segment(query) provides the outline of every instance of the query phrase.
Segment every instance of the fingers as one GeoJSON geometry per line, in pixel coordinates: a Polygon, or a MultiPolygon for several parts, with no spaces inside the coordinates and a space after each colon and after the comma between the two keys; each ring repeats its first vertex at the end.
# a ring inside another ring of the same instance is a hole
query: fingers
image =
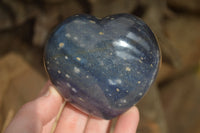
{"type": "Polygon", "coordinates": [[[51,121],[56,115],[62,102],[62,98],[55,89],[51,85],[49,88],[49,92],[48,90],[47,93],[33,101],[30,102],[24,105],[18,112],[6,130],[5,133],[17,133],[24,132],[35,133],[39,133],[42,131],[43,125],[44,125],[51,121]]]}
{"type": "Polygon", "coordinates": [[[73,107],[68,103],[64,109],[62,113],[59,121],[57,126],[55,130],[55,133],[67,133],[65,132],[74,133],[83,133],[88,120],[88,115],[85,114],[73,107]]]}
{"type": "Polygon", "coordinates": [[[68,132],[75,133],[106,133],[108,129],[110,121],[92,117],[89,118],[88,115],[82,112],[75,108],[71,105],[68,103],[64,109],[61,115],[60,119],[56,128],[55,133],[64,133],[68,132]]]}
{"type": "MultiPolygon", "coordinates": [[[[68,103],[64,110],[63,111],[56,129],[55,132],[56,133],[63,133],[67,132],[80,133],[107,133],[109,129],[109,127],[110,121],[92,117],[88,118],[88,115],[85,114],[75,108],[68,103]]],[[[139,120],[139,113],[137,108],[136,107],[132,107],[130,110],[120,116],[117,122],[116,127],[114,132],[117,133],[135,133],[136,131],[139,120]]]]}
{"type": "Polygon", "coordinates": [[[139,113],[138,109],[134,106],[125,113],[120,116],[118,120],[115,128],[114,133],[136,133],[137,125],[138,127],[139,117],[139,113]]]}
{"type": "Polygon", "coordinates": [[[106,133],[109,127],[110,120],[109,122],[109,120],[105,120],[91,117],[88,121],[87,126],[85,130],[85,133],[106,133]]]}
{"type": "MultiPolygon", "coordinates": [[[[47,83],[46,89],[49,88],[47,92],[47,93],[42,92],[40,97],[33,101],[26,104],[21,108],[12,121],[6,130],[5,133],[19,133],[23,132],[34,133],[39,133],[43,132],[44,133],[50,132],[50,130],[54,122],[61,106],[63,100],[62,98],[55,89],[54,87],[50,86],[49,87],[50,83],[47,83]]],[[[106,133],[108,130],[110,122],[109,120],[98,119],[92,117],[88,118],[88,115],[71,106],[70,104],[67,104],[64,109],[61,115],[60,119],[56,128],[55,133],[62,133],[68,132],[79,133],[83,132],[88,133],[106,133]]],[[[114,133],[135,133],[139,120],[139,113],[137,108],[135,107],[134,107],[119,117],[116,126],[114,133]]]]}

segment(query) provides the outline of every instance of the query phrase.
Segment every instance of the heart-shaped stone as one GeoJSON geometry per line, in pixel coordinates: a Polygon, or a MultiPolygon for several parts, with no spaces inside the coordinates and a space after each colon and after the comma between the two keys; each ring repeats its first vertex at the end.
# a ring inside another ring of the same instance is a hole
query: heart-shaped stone
{"type": "Polygon", "coordinates": [[[140,100],[155,79],[158,71],[160,59],[160,54],[159,47],[152,32],[144,22],[136,17],[128,14],[119,14],[110,16],[100,19],[93,16],[81,14],[83,15],[76,15],[68,18],[53,32],[48,41],[45,50],[45,58],[44,58],[46,69],[51,81],[56,87],[62,96],[70,102],[76,107],[92,115],[107,119],[111,119],[123,113],[140,100]]]}

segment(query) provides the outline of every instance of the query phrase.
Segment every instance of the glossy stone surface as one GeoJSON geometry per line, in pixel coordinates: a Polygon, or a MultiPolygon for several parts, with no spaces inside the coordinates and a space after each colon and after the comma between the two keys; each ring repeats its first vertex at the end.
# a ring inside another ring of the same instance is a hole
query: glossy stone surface
{"type": "Polygon", "coordinates": [[[52,82],[63,96],[76,107],[92,115],[106,119],[111,119],[123,113],[139,101],[149,88],[152,83],[155,79],[158,71],[160,59],[160,53],[158,45],[153,34],[146,24],[141,20],[129,14],[119,14],[110,16],[100,19],[93,16],[81,14],[83,15],[76,15],[68,18],[60,25],[57,28],[51,35],[47,43],[45,50],[44,58],[46,69],[52,82]]]}

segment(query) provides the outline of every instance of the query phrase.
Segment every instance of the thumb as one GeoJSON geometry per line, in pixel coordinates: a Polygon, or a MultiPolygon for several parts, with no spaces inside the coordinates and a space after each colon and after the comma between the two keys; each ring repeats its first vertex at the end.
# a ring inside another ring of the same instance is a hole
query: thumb
{"type": "Polygon", "coordinates": [[[62,103],[62,98],[53,86],[49,85],[45,87],[49,88],[48,89],[48,91],[44,94],[38,98],[28,103],[27,103],[23,106],[22,107],[15,116],[14,118],[5,131],[5,133],[19,133],[23,132],[36,133],[41,133],[42,131],[43,126],[54,118],[58,112],[60,107],[62,103]]]}

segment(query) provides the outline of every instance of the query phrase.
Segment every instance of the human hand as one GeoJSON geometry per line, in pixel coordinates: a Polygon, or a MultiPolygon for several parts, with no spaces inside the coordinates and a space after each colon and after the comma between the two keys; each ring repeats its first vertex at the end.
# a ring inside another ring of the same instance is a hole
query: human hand
{"type": "MultiPolygon", "coordinates": [[[[38,98],[24,105],[18,112],[14,118],[5,131],[5,133],[50,133],[55,120],[63,101],[62,97],[60,95],[50,83],[46,83],[48,84],[44,88],[44,93],[38,98]]],[[[109,130],[111,120],[105,120],[91,117],[75,108],[68,103],[64,108],[54,133],[107,133],[109,130]]],[[[139,113],[137,107],[133,107],[125,113],[120,116],[115,126],[114,133],[135,133],[136,131],[139,120],[139,113]]]]}

